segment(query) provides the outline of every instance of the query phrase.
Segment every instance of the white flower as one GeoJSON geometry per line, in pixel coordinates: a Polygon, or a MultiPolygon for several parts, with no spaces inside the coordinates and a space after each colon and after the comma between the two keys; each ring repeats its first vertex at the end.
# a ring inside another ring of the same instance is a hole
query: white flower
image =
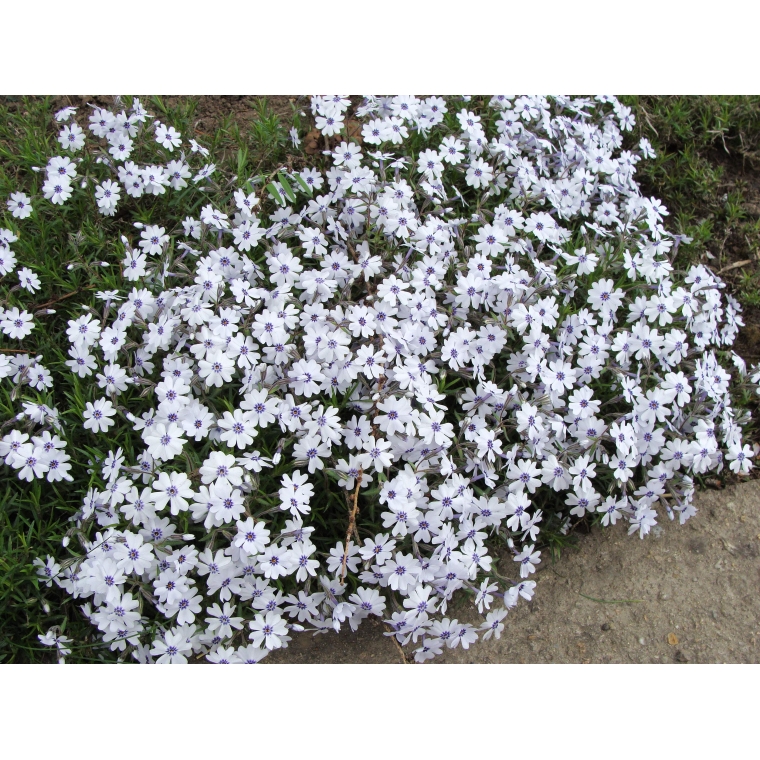
{"type": "Polygon", "coordinates": [[[269,612],[265,615],[258,614],[250,624],[252,632],[249,637],[252,641],[254,646],[258,647],[263,644],[268,650],[279,648],[284,644],[283,640],[287,633],[287,626],[285,622],[279,614],[273,612],[269,612]]]}
{"type": "Polygon", "coordinates": [[[24,193],[20,192],[15,192],[11,194],[10,198],[7,202],[7,206],[13,217],[22,220],[30,216],[33,210],[31,203],[31,199],[24,193]]]}
{"type": "Polygon", "coordinates": [[[16,307],[12,307],[4,311],[0,323],[0,327],[5,334],[12,338],[21,340],[27,337],[31,333],[34,328],[34,322],[32,314],[25,311],[21,311],[16,307]]]}
{"type": "MultiPolygon", "coordinates": [[[[758,383],[760,373],[729,350],[743,323],[740,306],[705,264],[677,270],[676,248],[689,240],[668,234],[664,205],[642,195],[635,170],[648,142],[631,151],[620,149],[634,115],[615,98],[369,96],[361,103],[331,94],[311,98],[311,115],[330,146],[318,168],[254,168],[255,176],[230,176],[228,160],[199,168],[197,154],[220,161],[191,139],[186,156],[176,128],[150,118],[141,104],[92,111],[88,144],[69,112],[61,113],[63,143],[82,158],[51,157],[43,171],[44,217],[69,245],[77,291],[38,277],[37,241],[0,228],[0,274],[13,273],[0,317],[3,338],[25,342],[0,354],[0,381],[7,383],[8,417],[24,428],[0,436],[0,454],[11,478],[40,483],[42,499],[52,499],[56,482],[92,479],[71,525],[84,544],[81,558],[62,569],[52,557],[35,563],[42,581],[84,601],[83,611],[112,650],[142,661],[181,662],[200,651],[213,663],[258,662],[271,649],[285,647],[296,630],[355,630],[367,616],[385,614],[399,644],[415,643],[417,661],[503,633],[507,609],[532,598],[545,530],[565,533],[591,513],[605,526],[625,520],[631,533],[646,536],[663,512],[682,522],[694,515],[694,476],[721,470],[747,473],[758,450],[741,440],[746,412],[733,396],[737,383],[758,383]],[[55,208],[71,198],[74,182],[92,189],[100,211],[115,217],[102,227],[101,253],[87,253],[69,212],[55,208]],[[490,576],[497,533],[521,570],[518,585],[490,576]],[[443,616],[467,588],[482,621],[471,625],[443,616]],[[46,304],[69,318],[66,362],[40,351],[64,337],[46,304]],[[77,424],[106,438],[68,453],[66,440],[77,441],[77,424]],[[327,544],[326,575],[314,583],[327,544]],[[250,626],[251,644],[239,647],[240,632],[250,626]],[[94,384],[105,397],[85,403],[94,384]],[[122,188],[129,198],[115,215],[122,188]],[[50,393],[68,405],[54,410],[50,393]]],[[[6,204],[21,227],[31,211],[29,197],[16,192],[6,204]]],[[[53,628],[42,639],[64,651],[67,644],[53,628]]]]}
{"type": "Polygon", "coordinates": [[[105,180],[102,184],[97,186],[95,194],[98,207],[105,214],[112,214],[117,206],[119,199],[121,190],[119,184],[110,180],[105,180]]]}
{"type": "Polygon", "coordinates": [[[539,564],[541,552],[539,551],[534,551],[535,545],[532,544],[527,546],[518,554],[512,559],[520,564],[520,573],[522,578],[526,578],[530,574],[535,572],[535,565],[539,564]]]}
{"type": "Polygon", "coordinates": [[[83,427],[96,433],[101,432],[105,432],[116,423],[112,418],[116,412],[110,400],[100,398],[93,403],[87,402],[86,407],[83,413],[84,423],[83,427]]]}
{"type": "Polygon", "coordinates": [[[61,205],[71,197],[72,189],[67,177],[62,178],[53,177],[47,180],[43,185],[42,189],[45,198],[54,204],[61,205]]]}
{"type": "Polygon", "coordinates": [[[155,133],[156,134],[155,141],[170,151],[172,151],[181,145],[181,135],[172,127],[167,127],[165,124],[157,123],[155,133]]]}
{"type": "Polygon", "coordinates": [[[40,289],[40,280],[37,274],[27,267],[23,267],[17,271],[18,276],[21,287],[33,293],[40,289]]]}
{"type": "Polygon", "coordinates": [[[76,152],[80,150],[85,145],[85,135],[82,129],[76,123],[72,123],[71,125],[63,127],[58,136],[58,141],[64,149],[70,150],[76,152]]]}

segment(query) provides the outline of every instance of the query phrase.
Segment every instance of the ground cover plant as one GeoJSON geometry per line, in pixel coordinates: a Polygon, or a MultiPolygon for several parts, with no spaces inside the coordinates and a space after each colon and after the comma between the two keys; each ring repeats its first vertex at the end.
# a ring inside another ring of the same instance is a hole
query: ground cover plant
{"type": "Polygon", "coordinates": [[[692,243],[679,249],[679,265],[702,262],[719,272],[743,307],[745,324],[736,349],[747,361],[757,362],[760,357],[757,346],[760,336],[760,159],[757,148],[760,143],[760,99],[756,96],[679,96],[657,97],[624,97],[636,116],[635,137],[649,139],[656,153],[654,158],[641,164],[637,175],[644,194],[665,199],[669,212],[669,229],[692,237],[692,243]]]}
{"type": "MultiPolygon", "coordinates": [[[[325,634],[379,615],[420,663],[449,648],[501,635],[509,609],[533,597],[535,568],[579,520],[625,525],[642,538],[662,516],[683,522],[693,516],[694,479],[714,471],[750,472],[753,448],[741,438],[750,418],[744,407],[760,376],[730,349],[742,323],[741,308],[710,268],[678,257],[691,237],[668,232],[663,203],[640,192],[636,168],[657,155],[646,137],[624,150],[624,137],[636,127],[634,112],[615,98],[349,98],[313,97],[289,134],[262,109],[256,141],[227,127],[206,144],[188,135],[189,114],[170,124],[163,103],[126,99],[112,109],[66,109],[2,148],[9,195],[3,230],[3,432],[0,448],[7,470],[2,594],[17,614],[36,620],[34,635],[63,656],[180,663],[199,656],[213,662],[257,662],[296,635],[325,634]],[[454,594],[470,595],[483,623],[460,623],[446,612],[454,594]],[[298,149],[312,121],[320,150],[307,163],[298,149]],[[67,516],[66,536],[47,529],[67,516]],[[23,582],[33,570],[36,592],[23,582]]],[[[20,649],[36,651],[29,635],[20,649]]]]}

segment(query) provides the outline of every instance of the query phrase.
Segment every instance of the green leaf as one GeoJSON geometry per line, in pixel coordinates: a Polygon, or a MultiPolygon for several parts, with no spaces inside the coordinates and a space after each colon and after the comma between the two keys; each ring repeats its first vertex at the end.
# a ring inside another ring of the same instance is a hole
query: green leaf
{"type": "Polygon", "coordinates": [[[296,197],[291,187],[283,173],[278,172],[278,178],[288,198],[292,203],[296,203],[296,197]]]}
{"type": "Polygon", "coordinates": [[[313,195],[313,188],[306,183],[303,178],[298,174],[294,174],[294,178],[308,195],[311,196],[313,195]]]}
{"type": "Polygon", "coordinates": [[[237,155],[237,173],[239,177],[243,175],[245,167],[247,163],[248,157],[248,152],[246,147],[238,149],[237,155]]]}
{"type": "Polygon", "coordinates": [[[151,96],[150,100],[161,112],[165,114],[167,110],[165,105],[159,95],[155,96],[151,96]]]}
{"type": "Polygon", "coordinates": [[[266,188],[278,204],[284,206],[285,202],[284,201],[277,190],[277,189],[273,183],[269,183],[266,188]]]}

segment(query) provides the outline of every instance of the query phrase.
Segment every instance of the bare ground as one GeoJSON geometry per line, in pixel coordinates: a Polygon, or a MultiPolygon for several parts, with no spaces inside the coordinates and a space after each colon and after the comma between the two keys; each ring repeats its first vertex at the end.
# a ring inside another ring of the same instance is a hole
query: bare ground
{"type": "MultiPolygon", "coordinates": [[[[760,481],[756,480],[697,494],[698,514],[682,526],[666,521],[647,538],[629,537],[623,525],[595,530],[580,539],[576,548],[564,551],[558,562],[544,561],[536,575],[536,594],[532,602],[522,602],[507,617],[501,639],[477,643],[469,650],[448,650],[436,662],[457,663],[760,663],[760,481]]],[[[403,652],[385,633],[382,623],[363,624],[356,636],[349,633],[295,637],[287,650],[273,653],[263,662],[316,663],[403,663],[403,652]]],[[[470,602],[449,610],[449,615],[475,623],[477,615],[470,614],[470,602]]],[[[413,647],[406,647],[405,661],[413,661],[413,647]]]]}

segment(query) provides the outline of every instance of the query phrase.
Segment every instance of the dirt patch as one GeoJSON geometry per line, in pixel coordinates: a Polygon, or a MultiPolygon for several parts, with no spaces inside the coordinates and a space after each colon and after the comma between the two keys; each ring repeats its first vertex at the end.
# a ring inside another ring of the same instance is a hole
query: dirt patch
{"type": "MultiPolygon", "coordinates": [[[[576,548],[564,551],[556,565],[546,560],[540,567],[534,601],[521,604],[507,616],[501,639],[477,643],[469,650],[446,650],[437,663],[760,663],[760,634],[760,482],[753,481],[719,491],[700,492],[696,500],[698,514],[683,526],[665,520],[645,540],[627,536],[624,525],[595,530],[580,539],[576,548]]],[[[312,637],[297,635],[287,650],[271,654],[264,662],[331,663],[400,663],[400,651],[377,620],[353,635],[349,631],[312,637]]],[[[477,622],[469,602],[456,604],[448,613],[462,621],[477,622]]],[[[406,659],[413,662],[413,647],[406,647],[406,659]]]]}
{"type": "MultiPolygon", "coordinates": [[[[254,95],[226,95],[224,96],[201,96],[197,98],[197,105],[194,115],[194,126],[199,134],[213,132],[223,119],[229,117],[242,127],[251,122],[258,114],[257,101],[265,98],[270,110],[279,116],[285,125],[290,121],[295,107],[302,111],[309,105],[307,96],[285,95],[268,96],[254,95]]],[[[71,105],[86,111],[88,104],[111,108],[114,108],[114,96],[94,95],[69,95],[56,97],[53,102],[56,109],[71,105]]],[[[161,95],[160,97],[168,107],[175,107],[179,101],[189,99],[185,96],[161,95]]],[[[149,96],[138,96],[143,104],[150,110],[149,96]]]]}
{"type": "Polygon", "coordinates": [[[389,637],[384,635],[386,627],[378,618],[365,620],[355,634],[347,630],[338,633],[319,634],[315,637],[297,633],[286,649],[277,650],[271,653],[262,662],[273,664],[404,664],[409,656],[389,637]]]}

